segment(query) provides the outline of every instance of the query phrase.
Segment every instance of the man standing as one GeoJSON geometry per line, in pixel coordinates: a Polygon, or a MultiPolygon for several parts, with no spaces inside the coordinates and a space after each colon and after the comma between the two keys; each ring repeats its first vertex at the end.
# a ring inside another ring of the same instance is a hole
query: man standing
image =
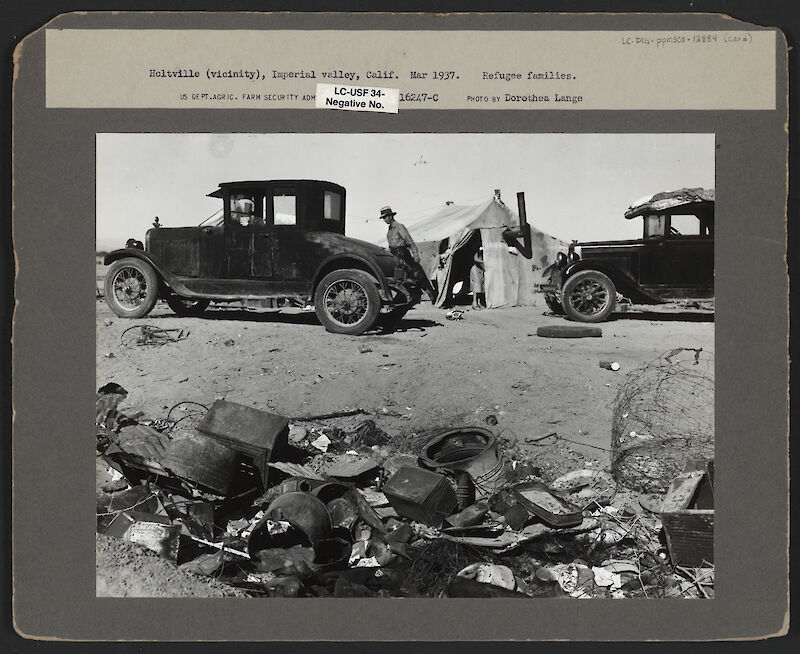
{"type": "Polygon", "coordinates": [[[390,251],[405,264],[411,275],[416,278],[428,295],[432,302],[436,302],[436,294],[427,276],[419,263],[420,259],[418,249],[406,227],[394,219],[395,213],[390,206],[386,206],[381,209],[380,218],[384,220],[388,226],[387,239],[390,251]]]}

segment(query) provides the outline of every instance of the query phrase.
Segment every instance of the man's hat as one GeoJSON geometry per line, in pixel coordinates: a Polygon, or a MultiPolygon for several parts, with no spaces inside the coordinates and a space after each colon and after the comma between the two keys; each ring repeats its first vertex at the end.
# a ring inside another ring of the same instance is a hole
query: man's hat
{"type": "Polygon", "coordinates": [[[392,217],[396,215],[396,212],[392,211],[391,207],[387,205],[388,206],[384,206],[381,210],[380,217],[382,219],[388,217],[392,217]]]}

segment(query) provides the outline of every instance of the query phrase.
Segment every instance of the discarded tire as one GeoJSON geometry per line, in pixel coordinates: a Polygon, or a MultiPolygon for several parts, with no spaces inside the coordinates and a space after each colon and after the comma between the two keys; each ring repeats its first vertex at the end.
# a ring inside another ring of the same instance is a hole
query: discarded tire
{"type": "Polygon", "coordinates": [[[587,325],[550,325],[537,328],[536,336],[550,338],[573,338],[596,337],[602,337],[602,332],[601,328],[587,325]]]}

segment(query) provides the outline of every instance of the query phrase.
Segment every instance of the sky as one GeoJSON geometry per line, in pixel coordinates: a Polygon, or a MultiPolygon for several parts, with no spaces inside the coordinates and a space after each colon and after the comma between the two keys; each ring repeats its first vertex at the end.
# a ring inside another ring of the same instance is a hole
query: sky
{"type": "Polygon", "coordinates": [[[635,201],[658,192],[687,187],[715,187],[714,134],[175,134],[97,134],[97,248],[102,251],[123,247],[128,237],[142,240],[156,215],[166,227],[197,225],[221,208],[221,200],[205,197],[225,181],[305,178],[332,181],[346,187],[346,234],[377,243],[385,237],[386,225],[378,219],[381,207],[389,204],[413,235],[413,224],[438,211],[448,201],[467,206],[487,202],[499,188],[504,201],[516,212],[516,193],[524,190],[528,221],[538,229],[565,241],[634,238],[641,235],[641,220],[626,221],[622,214],[635,201]]]}

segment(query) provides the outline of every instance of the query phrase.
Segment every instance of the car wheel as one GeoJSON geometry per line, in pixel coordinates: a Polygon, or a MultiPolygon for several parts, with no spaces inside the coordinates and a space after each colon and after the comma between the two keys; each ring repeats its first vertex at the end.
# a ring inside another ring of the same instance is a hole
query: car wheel
{"type": "Polygon", "coordinates": [[[187,317],[194,317],[199,316],[207,309],[210,304],[210,300],[206,299],[199,299],[185,298],[175,295],[169,295],[166,300],[168,305],[176,315],[187,317]]]}
{"type": "Polygon", "coordinates": [[[378,319],[381,301],[378,291],[377,280],[372,276],[360,270],[350,269],[335,270],[325,276],[317,287],[314,296],[315,311],[319,319],[328,331],[336,333],[359,335],[372,328],[378,319]]]}
{"type": "Polygon", "coordinates": [[[139,318],[148,314],[154,307],[158,297],[159,280],[155,271],[147,262],[136,258],[125,258],[114,262],[110,267],[106,276],[104,288],[106,301],[117,316],[127,318],[139,318]]]}
{"type": "Polygon", "coordinates": [[[563,287],[562,298],[562,306],[568,317],[576,321],[585,322],[600,322],[607,319],[614,309],[616,301],[616,289],[611,279],[601,272],[592,270],[586,270],[577,273],[568,278],[563,287]]]}
{"type": "Polygon", "coordinates": [[[561,303],[559,302],[554,294],[547,293],[545,296],[545,301],[547,305],[551,312],[557,315],[564,315],[564,310],[561,303]]]}

